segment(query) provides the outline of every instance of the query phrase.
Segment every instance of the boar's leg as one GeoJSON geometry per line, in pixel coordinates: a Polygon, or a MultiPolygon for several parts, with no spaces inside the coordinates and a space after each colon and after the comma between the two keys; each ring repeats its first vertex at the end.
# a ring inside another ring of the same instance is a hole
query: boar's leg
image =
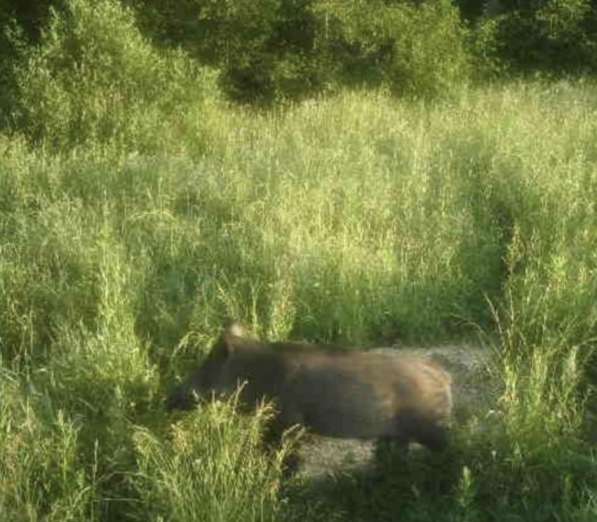
{"type": "Polygon", "coordinates": [[[276,408],[276,414],[270,423],[267,427],[264,438],[268,445],[275,446],[280,446],[285,432],[291,428],[305,425],[301,415],[292,412],[287,409],[280,411],[279,407],[274,402],[274,408],[276,408]]]}
{"type": "MultiPolygon", "coordinates": [[[[270,422],[265,431],[263,440],[266,448],[272,451],[276,451],[282,446],[284,439],[284,434],[292,428],[300,428],[300,423],[299,419],[292,415],[285,414],[278,411],[277,415],[270,422]]],[[[283,463],[283,476],[288,479],[297,473],[302,462],[302,458],[297,451],[297,446],[294,446],[285,456],[283,463]]]]}
{"type": "Polygon", "coordinates": [[[448,442],[448,437],[447,430],[445,427],[429,422],[428,422],[422,426],[415,440],[429,449],[434,452],[440,452],[446,449],[448,442]]]}
{"type": "Polygon", "coordinates": [[[401,454],[406,453],[408,449],[408,445],[409,441],[407,438],[399,437],[394,437],[385,436],[377,438],[375,445],[375,454],[385,454],[391,452],[397,451],[401,454]]]}
{"type": "Polygon", "coordinates": [[[378,440],[383,444],[390,442],[394,445],[403,448],[408,448],[409,442],[417,442],[432,451],[436,452],[444,450],[448,443],[448,437],[446,428],[437,422],[437,420],[417,413],[408,411],[409,412],[402,412],[395,418],[394,423],[395,428],[391,436],[383,436],[378,440]]]}
{"type": "Polygon", "coordinates": [[[374,448],[374,472],[373,476],[374,480],[383,480],[389,470],[397,468],[401,468],[408,457],[408,438],[391,436],[382,436],[377,439],[374,448]]]}
{"type": "Polygon", "coordinates": [[[412,441],[418,442],[434,452],[443,451],[446,447],[448,442],[447,431],[445,427],[438,423],[436,419],[410,411],[408,412],[403,412],[395,419],[395,440],[399,443],[405,445],[412,441]]]}

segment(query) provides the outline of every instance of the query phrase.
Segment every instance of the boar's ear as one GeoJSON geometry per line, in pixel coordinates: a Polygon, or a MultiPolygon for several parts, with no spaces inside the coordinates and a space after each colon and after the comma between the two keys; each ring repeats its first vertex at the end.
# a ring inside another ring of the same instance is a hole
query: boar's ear
{"type": "Polygon", "coordinates": [[[248,333],[246,329],[239,321],[234,320],[230,320],[225,323],[224,328],[224,334],[227,336],[244,337],[248,337],[248,333]]]}
{"type": "Polygon", "coordinates": [[[243,344],[244,338],[247,334],[246,330],[240,322],[233,320],[229,320],[225,322],[223,331],[213,348],[213,355],[219,358],[226,358],[231,354],[238,350],[238,346],[243,344]]]}
{"type": "Polygon", "coordinates": [[[239,353],[251,351],[258,349],[259,345],[256,341],[242,337],[237,336],[226,332],[222,337],[222,341],[223,349],[228,356],[234,353],[239,353]]]}
{"type": "Polygon", "coordinates": [[[249,334],[245,327],[239,321],[227,321],[221,336],[217,343],[217,351],[220,355],[227,356],[233,353],[252,351],[258,350],[262,348],[262,344],[249,334]]]}

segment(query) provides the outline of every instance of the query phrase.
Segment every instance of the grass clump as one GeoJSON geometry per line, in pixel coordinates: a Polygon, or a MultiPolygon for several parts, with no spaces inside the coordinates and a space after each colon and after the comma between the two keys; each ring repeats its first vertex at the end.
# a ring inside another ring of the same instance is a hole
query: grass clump
{"type": "Polygon", "coordinates": [[[80,424],[69,418],[65,411],[58,408],[37,389],[20,384],[19,377],[2,366],[0,370],[0,391],[2,399],[0,406],[0,506],[3,519],[9,522],[24,520],[99,520],[96,505],[99,499],[97,486],[96,463],[93,453],[88,461],[83,461],[78,453],[80,424]]]}
{"type": "Polygon", "coordinates": [[[142,503],[138,513],[143,520],[218,521],[253,520],[264,521],[280,519],[283,507],[279,500],[284,457],[289,448],[288,442],[267,459],[263,447],[263,432],[273,413],[269,406],[259,407],[253,417],[239,416],[237,408],[237,396],[226,401],[205,403],[202,408],[172,425],[168,440],[161,440],[145,429],[139,428],[134,435],[139,471],[133,479],[142,503]]]}

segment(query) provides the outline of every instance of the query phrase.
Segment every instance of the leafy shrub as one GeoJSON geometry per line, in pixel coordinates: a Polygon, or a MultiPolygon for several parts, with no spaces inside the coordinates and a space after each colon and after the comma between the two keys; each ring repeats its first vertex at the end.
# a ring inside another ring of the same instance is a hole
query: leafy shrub
{"type": "Polygon", "coordinates": [[[23,29],[29,40],[36,41],[39,37],[43,26],[47,22],[50,10],[50,6],[59,4],[60,0],[0,0],[0,19],[14,19],[18,24],[23,29]]]}
{"type": "Polygon", "coordinates": [[[358,83],[369,82],[386,84],[393,93],[421,96],[444,94],[467,79],[469,72],[469,62],[465,44],[465,31],[461,23],[458,12],[449,1],[415,3],[407,2],[387,2],[380,0],[376,2],[360,1],[339,5],[334,2],[322,2],[317,11],[325,20],[326,30],[322,35],[322,44],[327,48],[330,58],[340,57],[341,76],[358,83]]]}
{"type": "Polygon", "coordinates": [[[113,143],[126,148],[149,151],[175,145],[177,141],[176,128],[184,124],[189,104],[203,97],[206,87],[206,73],[198,68],[181,52],[160,53],[143,37],[136,26],[132,10],[123,8],[117,0],[88,1],[84,0],[67,0],[63,10],[52,10],[49,26],[42,34],[39,46],[25,50],[17,67],[16,128],[23,131],[32,141],[57,149],[88,143],[113,143]]]}
{"type": "Polygon", "coordinates": [[[170,43],[183,43],[201,62],[221,67],[221,85],[227,94],[235,100],[246,101],[271,102],[277,99],[302,97],[344,84],[388,84],[395,93],[438,94],[467,78],[468,71],[463,29],[457,9],[448,1],[372,1],[336,2],[328,0],[227,0],[219,2],[204,0],[190,0],[176,5],[154,2],[149,12],[144,4],[137,7],[146,26],[170,43]]]}
{"type": "Polygon", "coordinates": [[[494,18],[481,23],[482,28],[487,24],[495,25],[497,47],[494,52],[500,57],[510,63],[516,68],[522,70],[540,70],[559,73],[592,72],[597,71],[597,13],[592,0],[545,0],[540,2],[527,0],[523,2],[503,1],[503,13],[494,18]]]}
{"type": "Polygon", "coordinates": [[[134,2],[143,25],[160,40],[171,45],[182,45],[202,63],[220,67],[220,85],[229,97],[237,101],[267,103],[286,97],[296,97],[316,91],[321,85],[317,51],[314,47],[315,19],[309,8],[314,0],[224,0],[217,2],[206,0],[187,0],[183,2],[150,2],[149,10],[146,2],[134,2]]]}

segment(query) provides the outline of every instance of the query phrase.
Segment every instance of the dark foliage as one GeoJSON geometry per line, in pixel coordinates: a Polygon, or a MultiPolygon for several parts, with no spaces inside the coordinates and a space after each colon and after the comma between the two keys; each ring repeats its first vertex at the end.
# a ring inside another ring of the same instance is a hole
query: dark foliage
{"type": "MultiPolygon", "coordinates": [[[[319,0],[122,0],[123,4],[133,7],[143,33],[160,46],[182,48],[201,63],[214,66],[220,70],[220,86],[229,97],[237,101],[264,104],[286,99],[295,99],[344,86],[386,86],[395,94],[421,97],[443,95],[469,78],[472,56],[476,69],[486,69],[495,73],[537,71],[552,73],[594,73],[597,69],[597,0],[507,0],[493,1],[452,0],[355,0],[348,2],[319,0]]],[[[16,59],[16,40],[25,45],[38,44],[50,18],[51,9],[64,10],[64,0],[0,0],[0,22],[5,30],[0,34],[2,93],[12,91],[11,63],[16,59]]]]}

